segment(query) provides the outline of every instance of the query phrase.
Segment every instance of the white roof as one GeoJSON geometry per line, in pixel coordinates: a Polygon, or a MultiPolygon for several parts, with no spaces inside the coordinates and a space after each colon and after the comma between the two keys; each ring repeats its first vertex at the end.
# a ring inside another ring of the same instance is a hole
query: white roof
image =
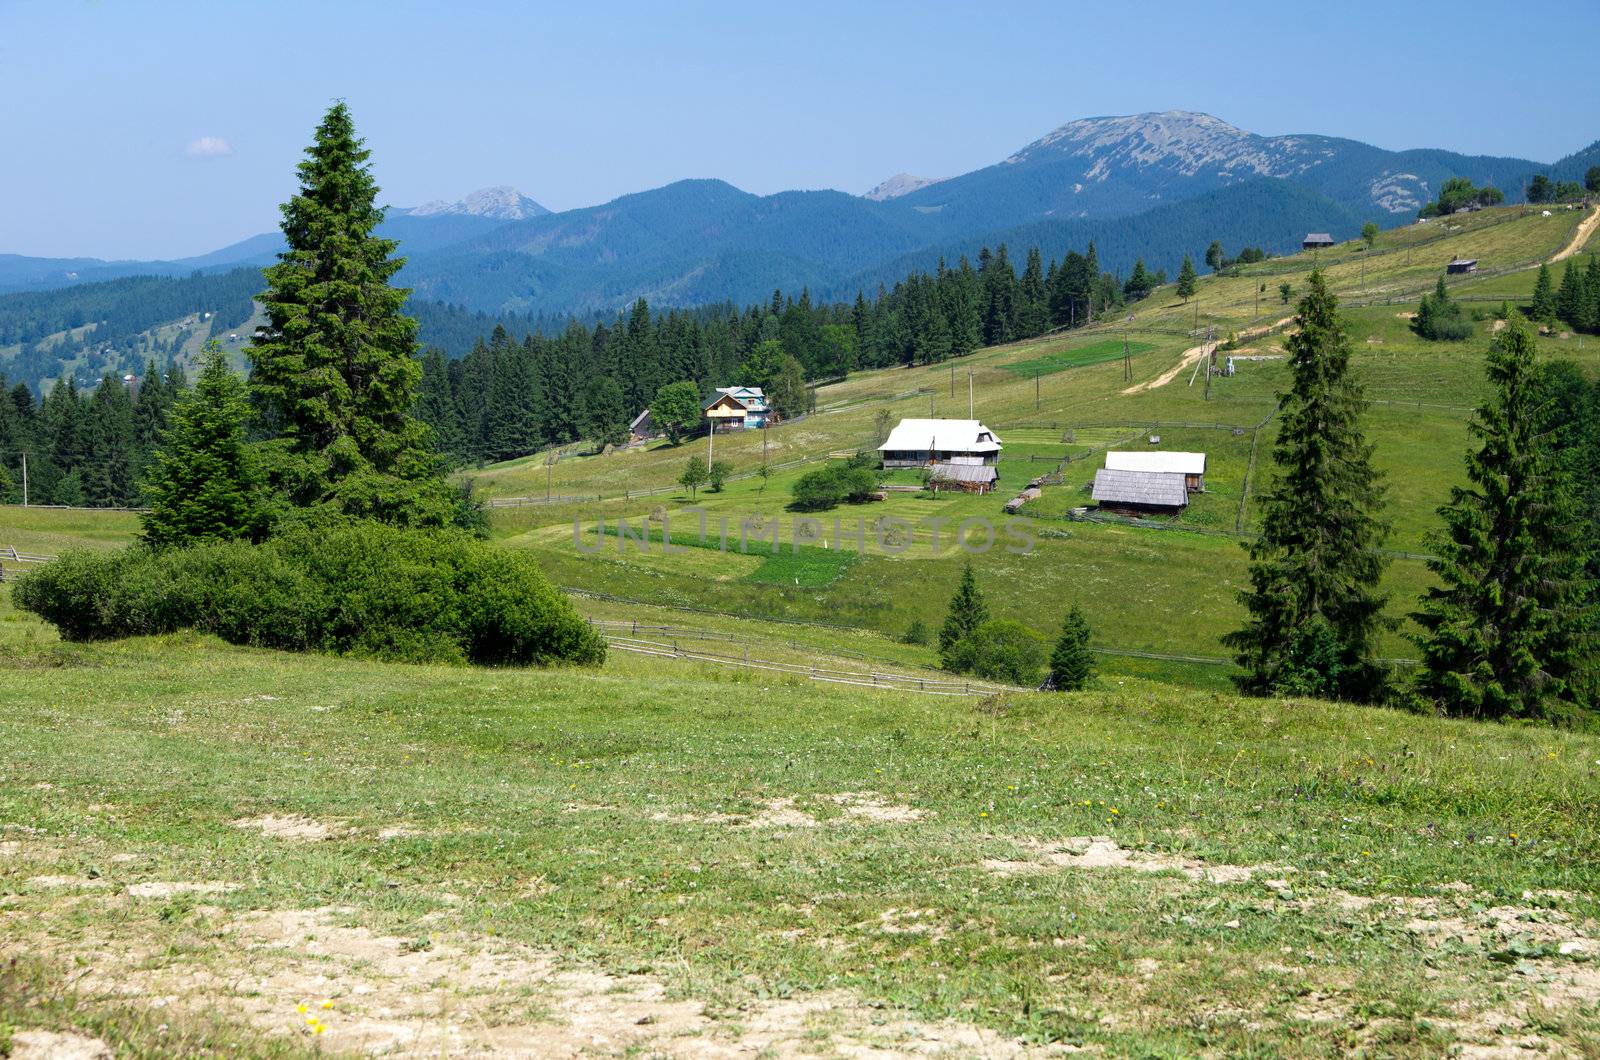
{"type": "Polygon", "coordinates": [[[1158,451],[1118,452],[1108,450],[1104,467],[1109,470],[1138,472],[1175,473],[1190,475],[1200,475],[1205,473],[1206,454],[1194,452],[1158,451]]]}
{"type": "Polygon", "coordinates": [[[893,430],[885,442],[879,447],[879,451],[930,451],[976,453],[998,452],[1001,447],[1000,439],[978,420],[932,419],[903,419],[893,430]]]}

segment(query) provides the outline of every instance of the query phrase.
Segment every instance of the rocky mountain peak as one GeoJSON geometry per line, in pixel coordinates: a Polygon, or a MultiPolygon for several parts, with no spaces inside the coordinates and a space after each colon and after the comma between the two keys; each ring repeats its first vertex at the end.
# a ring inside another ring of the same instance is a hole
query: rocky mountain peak
{"type": "Polygon", "coordinates": [[[407,211],[413,216],[422,217],[445,215],[469,215],[509,221],[523,220],[544,215],[551,212],[540,204],[511,186],[496,186],[480,189],[453,203],[438,199],[407,211]]]}

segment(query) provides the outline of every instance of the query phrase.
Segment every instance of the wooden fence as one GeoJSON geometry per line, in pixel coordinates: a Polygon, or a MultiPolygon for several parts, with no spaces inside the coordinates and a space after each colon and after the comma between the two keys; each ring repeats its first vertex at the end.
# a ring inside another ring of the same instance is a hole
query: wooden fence
{"type": "Polygon", "coordinates": [[[52,561],[57,557],[52,556],[20,552],[13,546],[0,547],[0,583],[4,583],[6,579],[5,563],[9,562],[15,565],[28,564],[40,564],[52,561]]]}

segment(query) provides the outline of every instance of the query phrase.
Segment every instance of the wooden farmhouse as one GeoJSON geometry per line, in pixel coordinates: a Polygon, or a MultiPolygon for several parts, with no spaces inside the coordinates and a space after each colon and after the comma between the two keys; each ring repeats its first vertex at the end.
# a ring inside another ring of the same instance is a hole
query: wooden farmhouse
{"type": "Polygon", "coordinates": [[[703,414],[711,430],[717,432],[745,429],[758,429],[766,426],[770,413],[768,402],[761,387],[727,387],[716,389],[710,397],[703,402],[703,414]]]}
{"type": "Polygon", "coordinates": [[[1002,447],[1000,439],[979,421],[947,419],[903,419],[879,448],[883,468],[930,467],[942,464],[963,465],[993,465],[997,463],[1002,447]]]}
{"type": "Polygon", "coordinates": [[[1447,274],[1459,275],[1477,272],[1478,264],[1477,259],[1463,259],[1457,258],[1450,261],[1447,265],[1447,274]]]}
{"type": "Polygon", "coordinates": [[[1302,243],[1302,249],[1306,250],[1321,249],[1334,247],[1336,243],[1329,233],[1324,232],[1320,233],[1313,232],[1307,234],[1302,243]]]}
{"type": "Polygon", "coordinates": [[[1169,451],[1113,452],[1106,453],[1105,466],[1106,470],[1155,473],[1168,473],[1182,475],[1188,492],[1200,492],[1205,490],[1204,478],[1206,463],[1206,453],[1169,451]]]}
{"type": "Polygon", "coordinates": [[[629,425],[629,438],[631,442],[641,442],[653,438],[656,434],[653,424],[653,416],[651,410],[647,408],[639,413],[629,425]]]}

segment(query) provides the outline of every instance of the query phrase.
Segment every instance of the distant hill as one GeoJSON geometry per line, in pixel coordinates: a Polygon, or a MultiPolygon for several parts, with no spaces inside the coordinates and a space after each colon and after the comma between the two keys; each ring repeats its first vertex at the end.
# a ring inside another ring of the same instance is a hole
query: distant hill
{"type": "MultiPolygon", "coordinates": [[[[1070,121],[991,166],[939,181],[899,173],[860,197],[830,190],[755,196],[716,179],[686,180],[595,206],[555,213],[510,187],[485,188],[457,201],[391,209],[381,232],[400,241],[407,264],[400,277],[421,299],[449,303],[473,312],[556,316],[613,312],[639,297],[668,307],[755,301],[775,289],[843,292],[871,278],[898,279],[908,261],[924,265],[1003,242],[1019,248],[1037,242],[1053,255],[1095,239],[1103,264],[1121,270],[1141,256],[1151,268],[1175,270],[1183,252],[1199,255],[1213,238],[1234,249],[1247,244],[1287,250],[1310,228],[1348,235],[1367,218],[1386,225],[1405,223],[1454,175],[1499,187],[1514,203],[1535,171],[1576,180],[1600,153],[1600,143],[1548,167],[1526,159],[1474,156],[1433,149],[1391,151],[1352,140],[1316,135],[1260,136],[1203,113],[1172,111],[1070,121]]],[[[268,264],[282,247],[278,235],[266,233],[201,256],[166,263],[0,257],[0,291],[49,289],[134,275],[178,276],[268,264]]]]}
{"type": "Polygon", "coordinates": [[[1315,135],[1265,137],[1243,131],[1211,115],[1182,111],[1083,119],[1062,126],[994,165],[908,193],[901,202],[946,215],[952,224],[971,229],[994,229],[1046,218],[1101,218],[1127,215],[1245,181],[1271,176],[1302,184],[1338,203],[1381,220],[1408,217],[1434,196],[1444,179],[1459,175],[1499,187],[1513,200],[1520,197],[1523,177],[1537,165],[1524,159],[1472,157],[1436,150],[1393,152],[1355,141],[1315,135]]]}
{"type": "Polygon", "coordinates": [[[1093,240],[1101,267],[1126,276],[1136,260],[1142,259],[1151,269],[1164,268],[1174,277],[1184,254],[1191,255],[1197,268],[1204,270],[1203,255],[1210,242],[1226,232],[1225,249],[1232,255],[1246,246],[1259,247],[1277,255],[1297,252],[1306,231],[1328,231],[1337,241],[1357,237],[1365,216],[1312,190],[1281,179],[1259,178],[1180,202],[1163,205],[1134,216],[1098,220],[1048,219],[954,240],[887,261],[820,293],[826,298],[851,298],[857,290],[874,291],[880,283],[891,285],[913,270],[931,271],[941,259],[953,266],[963,254],[974,262],[980,249],[1007,245],[1019,270],[1022,266],[1021,255],[1031,246],[1039,246],[1044,259],[1062,258],[1070,249],[1082,252],[1093,240]]]}

